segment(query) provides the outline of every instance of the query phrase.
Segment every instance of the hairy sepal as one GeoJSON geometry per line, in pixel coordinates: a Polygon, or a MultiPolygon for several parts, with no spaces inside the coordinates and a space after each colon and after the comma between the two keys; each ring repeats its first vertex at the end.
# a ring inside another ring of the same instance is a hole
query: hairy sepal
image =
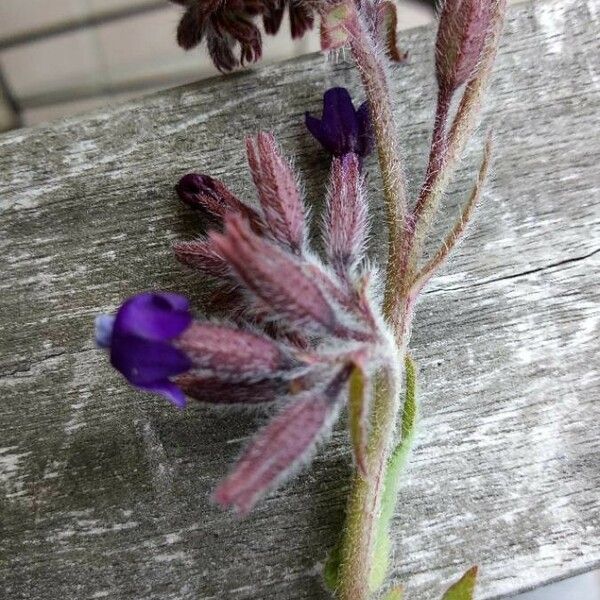
{"type": "Polygon", "coordinates": [[[490,31],[492,18],[492,0],[446,0],[441,11],[436,46],[436,72],[440,89],[447,93],[451,93],[473,77],[482,57],[487,37],[490,31]]]}
{"type": "Polygon", "coordinates": [[[367,229],[367,205],[364,194],[363,181],[360,171],[360,159],[354,154],[350,153],[333,160],[331,165],[330,186],[327,203],[326,226],[326,246],[328,258],[337,274],[344,277],[352,270],[363,257],[366,243],[367,229]]]}
{"type": "Polygon", "coordinates": [[[291,402],[263,428],[242,454],[230,475],[219,485],[214,494],[214,500],[223,507],[232,507],[241,515],[247,514],[261,497],[285,480],[301,465],[309,461],[319,440],[325,436],[337,416],[340,404],[339,398],[350,372],[349,367],[342,367],[324,390],[305,393],[291,402]]]}
{"type": "Polygon", "coordinates": [[[246,138],[246,145],[248,161],[254,182],[257,189],[261,206],[270,231],[274,238],[288,247],[296,254],[301,253],[305,238],[305,210],[297,180],[291,165],[282,155],[274,138],[270,133],[261,132],[254,138],[246,138]]]}
{"type": "Polygon", "coordinates": [[[193,322],[178,339],[177,345],[191,361],[195,369],[205,370],[212,374],[246,379],[277,375],[298,365],[291,355],[278,343],[263,335],[230,326],[205,322],[193,322]]]}
{"type": "Polygon", "coordinates": [[[319,285],[307,272],[307,264],[268,241],[255,235],[243,220],[235,215],[226,220],[225,231],[223,235],[214,232],[210,234],[211,239],[228,262],[240,282],[252,293],[271,309],[272,314],[290,322],[300,328],[307,328],[331,334],[338,337],[352,337],[353,332],[344,325],[319,285]]]}
{"type": "Polygon", "coordinates": [[[270,378],[251,381],[232,381],[220,377],[200,375],[193,373],[187,373],[178,377],[174,381],[179,388],[188,396],[201,403],[223,406],[236,405],[252,406],[272,403],[290,394],[294,394],[296,389],[294,381],[282,378],[270,378]]]}
{"type": "Polygon", "coordinates": [[[222,255],[210,239],[205,238],[186,242],[176,242],[173,246],[173,250],[178,261],[183,264],[204,274],[219,279],[226,279],[230,277],[231,273],[229,266],[222,255]]]}
{"type": "Polygon", "coordinates": [[[376,9],[376,25],[377,33],[386,51],[388,57],[391,61],[399,63],[405,61],[408,55],[407,53],[400,50],[397,39],[397,14],[396,5],[391,0],[385,0],[378,3],[376,9]]]}

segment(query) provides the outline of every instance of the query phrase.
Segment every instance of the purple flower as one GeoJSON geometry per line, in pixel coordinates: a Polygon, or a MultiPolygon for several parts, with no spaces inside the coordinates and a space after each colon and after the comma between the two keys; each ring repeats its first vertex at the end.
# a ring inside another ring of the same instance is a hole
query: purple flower
{"type": "Polygon", "coordinates": [[[373,147],[373,136],[370,119],[368,104],[364,102],[356,111],[347,88],[335,87],[326,91],[324,95],[322,119],[315,118],[307,112],[305,116],[305,122],[309,131],[321,144],[326,150],[335,156],[339,157],[352,152],[363,158],[371,152],[373,147]]]}
{"type": "Polygon", "coordinates": [[[121,305],[115,317],[103,314],[96,319],[96,338],[99,346],[110,347],[110,355],[111,363],[131,384],[140,389],[162,394],[177,406],[181,408],[185,406],[185,395],[169,378],[188,371],[192,365],[190,359],[180,350],[173,345],[172,341],[180,336],[190,325],[192,320],[187,299],[177,294],[148,292],[133,296],[121,305]]]}

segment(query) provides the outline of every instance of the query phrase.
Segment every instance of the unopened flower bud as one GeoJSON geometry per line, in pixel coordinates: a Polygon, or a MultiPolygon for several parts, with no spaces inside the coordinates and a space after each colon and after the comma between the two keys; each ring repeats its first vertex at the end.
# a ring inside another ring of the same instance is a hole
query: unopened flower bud
{"type": "Polygon", "coordinates": [[[445,93],[450,94],[463,84],[468,82],[475,73],[483,52],[490,27],[492,12],[492,0],[446,0],[441,11],[436,46],[436,71],[439,88],[445,93]]]}
{"type": "Polygon", "coordinates": [[[242,214],[251,222],[255,230],[259,230],[263,227],[262,220],[258,213],[239,199],[219,180],[204,174],[190,173],[181,178],[175,188],[180,199],[190,207],[201,210],[221,222],[229,214],[242,214]]]}

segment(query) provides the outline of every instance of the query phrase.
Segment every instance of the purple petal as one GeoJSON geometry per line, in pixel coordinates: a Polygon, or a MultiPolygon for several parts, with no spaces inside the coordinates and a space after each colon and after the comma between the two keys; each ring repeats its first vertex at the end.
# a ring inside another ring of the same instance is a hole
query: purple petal
{"type": "Polygon", "coordinates": [[[179,311],[189,311],[190,304],[188,299],[184,296],[175,293],[169,292],[154,292],[153,295],[154,297],[164,301],[174,310],[179,311]]]}
{"type": "Polygon", "coordinates": [[[329,89],[325,92],[324,97],[323,117],[322,121],[325,129],[329,134],[337,143],[337,150],[334,154],[339,155],[353,150],[356,146],[358,134],[358,124],[355,110],[349,93],[347,89],[339,87],[329,89]]]}
{"type": "Polygon", "coordinates": [[[143,338],[157,340],[166,340],[174,338],[185,330],[191,322],[192,318],[188,311],[189,303],[185,297],[170,293],[153,293],[149,292],[134,296],[125,302],[118,311],[114,326],[114,333],[120,335],[130,334],[139,336],[143,338]]]}
{"type": "Polygon", "coordinates": [[[137,386],[148,386],[154,383],[163,381],[170,377],[184,372],[190,369],[191,363],[184,353],[168,343],[147,340],[131,335],[114,333],[112,341],[111,352],[111,364],[124,375],[129,382],[137,386]]]}
{"type": "Polygon", "coordinates": [[[337,148],[336,140],[331,137],[328,131],[326,131],[321,120],[311,116],[307,111],[305,114],[305,123],[308,130],[327,151],[333,154],[337,148]]]}
{"type": "Polygon", "coordinates": [[[112,338],[115,319],[115,316],[106,314],[101,314],[96,317],[95,324],[95,339],[98,346],[102,348],[109,348],[111,345],[112,338]]]}
{"type": "Polygon", "coordinates": [[[181,409],[185,408],[187,402],[184,392],[176,385],[167,380],[163,381],[141,386],[138,386],[141,390],[159,394],[165,397],[176,406],[181,409]]]}

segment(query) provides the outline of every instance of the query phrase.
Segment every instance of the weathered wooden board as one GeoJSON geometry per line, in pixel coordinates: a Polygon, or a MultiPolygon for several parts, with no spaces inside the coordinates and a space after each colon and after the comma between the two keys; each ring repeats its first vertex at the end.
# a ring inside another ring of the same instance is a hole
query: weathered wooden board
{"type": "MultiPolygon", "coordinates": [[[[253,194],[244,165],[241,134],[273,127],[305,173],[308,198],[317,205],[322,194],[325,158],[303,131],[302,112],[319,108],[321,90],[337,82],[359,90],[354,72],[345,64],[333,66],[319,55],[163,93],[102,113],[0,137],[0,487],[0,571],[5,598],[242,599],[326,599],[316,568],[339,533],[351,457],[342,427],[319,454],[312,468],[264,502],[248,520],[237,521],[208,504],[209,492],[263,415],[212,412],[196,406],[180,414],[160,399],[132,391],[108,366],[105,357],[92,346],[92,319],[98,311],[112,310],[126,294],[156,286],[201,297],[204,283],[178,267],[168,251],[172,240],[192,237],[199,223],[179,206],[171,191],[177,177],[193,167],[222,177],[247,198],[253,194]]],[[[419,444],[399,504],[393,577],[407,585],[412,599],[438,599],[442,585],[474,562],[482,566],[480,598],[495,598],[600,564],[600,363],[598,356],[600,289],[598,282],[600,234],[598,4],[597,0],[528,3],[512,8],[484,121],[494,125],[497,141],[495,171],[471,235],[444,274],[433,282],[420,304],[412,344],[422,370],[424,416],[419,444]]],[[[414,30],[404,37],[412,59],[395,73],[397,112],[413,182],[422,172],[433,107],[432,30],[414,30]]],[[[447,225],[468,185],[480,151],[480,138],[471,145],[440,223],[447,225]]],[[[373,164],[374,246],[381,246],[384,232],[373,164]]]]}

